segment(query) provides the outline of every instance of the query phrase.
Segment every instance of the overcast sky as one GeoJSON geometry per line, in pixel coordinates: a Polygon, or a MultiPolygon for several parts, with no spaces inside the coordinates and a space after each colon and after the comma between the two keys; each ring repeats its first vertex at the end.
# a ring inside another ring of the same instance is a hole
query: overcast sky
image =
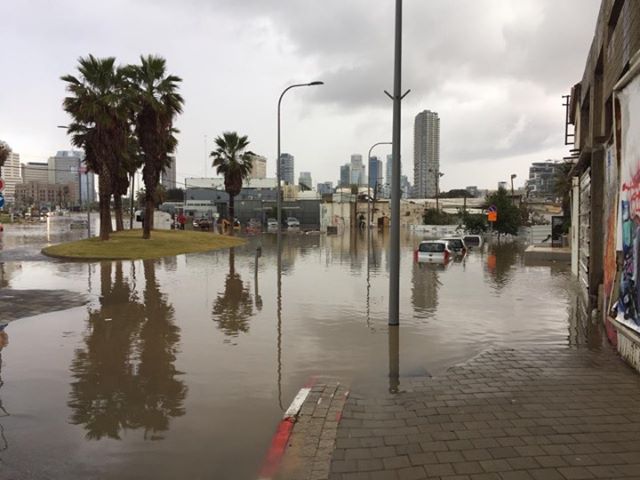
{"type": "MultiPolygon", "coordinates": [[[[23,0],[0,2],[0,137],[21,155],[22,161],[45,161],[53,152],[70,146],[63,130],[55,127],[69,121],[61,106],[65,91],[60,76],[75,72],[78,57],[90,54],[116,57],[122,63],[135,63],[141,54],[160,54],[167,59],[169,71],[183,78],[184,113],[179,117],[178,178],[214,174],[204,150],[211,151],[213,137],[231,129],[249,136],[252,150],[267,157],[268,176],[275,176],[277,96],[290,83],[323,80],[326,86],[290,90],[283,103],[282,150],[295,155],[295,174],[311,170],[313,181],[337,181],[340,166],[355,152],[365,156],[372,143],[391,140],[392,105],[382,90],[392,91],[394,0],[148,0],[23,0]]],[[[441,189],[472,185],[495,188],[496,182],[517,173],[516,186],[524,183],[530,162],[565,156],[562,97],[581,79],[600,4],[599,0],[404,0],[403,89],[412,89],[403,103],[402,155],[403,171],[413,184],[413,118],[422,110],[438,111],[441,121],[441,189]]],[[[374,152],[384,157],[391,149],[383,146],[374,152]]]]}

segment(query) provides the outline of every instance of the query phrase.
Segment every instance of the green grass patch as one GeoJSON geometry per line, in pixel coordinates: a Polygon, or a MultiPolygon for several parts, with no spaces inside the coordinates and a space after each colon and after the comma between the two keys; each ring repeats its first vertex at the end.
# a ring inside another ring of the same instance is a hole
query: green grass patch
{"type": "Polygon", "coordinates": [[[239,238],[203,232],[172,230],[155,230],[151,232],[151,239],[147,240],[142,239],[142,231],[138,229],[113,233],[109,241],[103,241],[96,237],[88,239],[54,245],[43,249],[42,253],[49,256],[73,260],[126,260],[159,258],[187,253],[203,252],[242,245],[245,241],[239,238]]]}
{"type": "Polygon", "coordinates": [[[6,213],[0,213],[0,223],[7,224],[13,223],[11,220],[11,215],[6,213]]]}

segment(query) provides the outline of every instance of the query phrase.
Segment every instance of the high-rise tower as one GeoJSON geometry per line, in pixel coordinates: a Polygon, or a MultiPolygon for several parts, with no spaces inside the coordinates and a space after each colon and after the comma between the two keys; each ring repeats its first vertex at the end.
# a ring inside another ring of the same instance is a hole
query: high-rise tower
{"type": "Polygon", "coordinates": [[[294,156],[290,154],[286,153],[281,153],[280,158],[281,178],[286,184],[293,185],[295,184],[294,177],[294,156]]]}
{"type": "Polygon", "coordinates": [[[414,181],[415,195],[419,198],[431,198],[436,196],[440,174],[439,156],[440,124],[440,120],[437,113],[426,110],[421,112],[415,117],[414,132],[414,181]]]}

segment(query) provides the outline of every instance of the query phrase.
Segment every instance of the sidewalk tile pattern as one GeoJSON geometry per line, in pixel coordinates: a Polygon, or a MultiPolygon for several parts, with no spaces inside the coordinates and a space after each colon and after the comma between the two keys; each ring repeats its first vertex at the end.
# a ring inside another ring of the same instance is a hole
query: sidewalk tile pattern
{"type": "MultiPolygon", "coordinates": [[[[323,429],[328,421],[327,432],[335,432],[336,438],[328,475],[320,468],[311,476],[314,480],[393,479],[539,480],[607,479],[640,478],[640,376],[626,365],[609,349],[596,350],[543,347],[532,349],[493,349],[449,370],[440,377],[401,378],[400,393],[384,393],[372,396],[352,392],[347,399],[337,430],[330,414],[317,429],[323,429]]],[[[327,450],[321,450],[320,461],[326,458],[327,450]]],[[[314,410],[311,420],[318,418],[314,410]]]]}
{"type": "Polygon", "coordinates": [[[335,381],[319,383],[312,388],[299,413],[277,479],[316,480],[327,480],[329,473],[331,456],[334,451],[338,425],[348,394],[346,387],[335,381]]]}

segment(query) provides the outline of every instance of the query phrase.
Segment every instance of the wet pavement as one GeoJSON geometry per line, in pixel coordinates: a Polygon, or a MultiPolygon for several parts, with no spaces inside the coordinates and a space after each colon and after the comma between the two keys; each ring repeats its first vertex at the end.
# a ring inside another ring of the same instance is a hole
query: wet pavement
{"type": "MultiPolygon", "coordinates": [[[[385,313],[388,283],[387,236],[374,234],[369,250],[366,235],[325,236],[297,234],[285,235],[279,298],[275,235],[252,237],[245,246],[228,251],[184,255],[153,261],[82,263],[43,260],[37,252],[48,242],[83,235],[58,226],[25,231],[4,230],[0,258],[3,270],[1,290],[68,291],[88,300],[84,306],[57,302],[63,309],[46,308],[10,322],[1,354],[0,402],[7,414],[1,417],[0,478],[185,478],[254,479],[279,420],[300,387],[313,376],[329,376],[364,393],[389,392],[389,338],[385,313]]],[[[598,329],[583,317],[567,265],[525,266],[522,247],[516,244],[491,245],[447,266],[414,264],[413,250],[420,238],[406,234],[403,238],[400,335],[397,342],[397,385],[391,386],[400,390],[413,379],[439,374],[489,348],[545,346],[574,349],[601,349],[603,341],[598,329]]]]}
{"type": "Polygon", "coordinates": [[[438,376],[401,380],[401,389],[378,393],[350,391],[347,401],[339,404],[337,412],[320,408],[337,398],[335,384],[318,383],[303,405],[294,428],[278,479],[319,480],[432,479],[503,480],[520,479],[555,480],[640,478],[640,376],[624,364],[612,349],[570,349],[554,346],[509,349],[502,347],[488,350],[438,376]]]}

